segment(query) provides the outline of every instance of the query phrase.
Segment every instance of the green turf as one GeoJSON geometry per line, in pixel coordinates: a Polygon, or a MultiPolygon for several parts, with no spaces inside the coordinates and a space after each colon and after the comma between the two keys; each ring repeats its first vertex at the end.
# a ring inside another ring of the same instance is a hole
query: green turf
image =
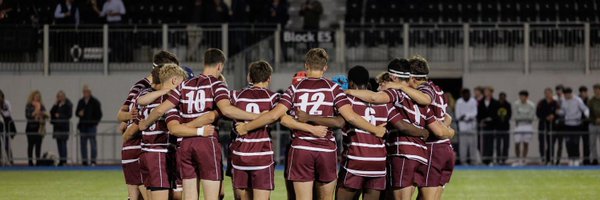
{"type": "MultiPolygon", "coordinates": [[[[491,170],[477,171],[456,171],[451,182],[447,187],[443,199],[574,199],[598,199],[600,195],[600,171],[589,170],[567,171],[541,171],[523,170],[489,171],[491,170]]],[[[0,171],[0,199],[122,199],[126,199],[126,191],[120,171],[0,171]]],[[[281,171],[277,171],[276,184],[276,189],[272,195],[272,199],[285,199],[286,195],[281,171]]],[[[227,190],[226,199],[231,199],[231,183],[229,179],[225,182],[227,190]]]]}

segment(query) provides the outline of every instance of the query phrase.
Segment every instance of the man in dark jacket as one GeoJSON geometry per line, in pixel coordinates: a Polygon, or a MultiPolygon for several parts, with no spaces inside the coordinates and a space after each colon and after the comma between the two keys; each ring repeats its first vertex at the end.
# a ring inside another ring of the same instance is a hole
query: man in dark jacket
{"type": "Polygon", "coordinates": [[[59,91],[57,95],[57,101],[53,106],[50,112],[51,118],[51,122],[53,125],[53,136],[57,142],[58,151],[60,159],[58,166],[62,166],[66,164],[67,158],[67,141],[69,137],[70,127],[70,121],[69,121],[72,116],[72,108],[73,106],[69,99],[67,99],[65,94],[63,91],[59,91]]]}
{"type": "Polygon", "coordinates": [[[498,116],[498,120],[497,133],[494,138],[495,142],[497,159],[497,163],[503,165],[505,164],[507,157],[508,159],[509,140],[510,120],[512,116],[512,111],[511,104],[507,100],[506,94],[502,91],[499,95],[499,106],[497,114],[498,116]]]}
{"type": "Polygon", "coordinates": [[[87,85],[84,85],[83,90],[83,97],[79,101],[77,106],[76,113],[80,120],[78,124],[78,127],[81,137],[80,141],[81,145],[81,155],[83,163],[82,164],[86,166],[91,163],[92,166],[96,165],[97,150],[96,135],[97,130],[97,126],[99,122],[102,117],[101,104],[96,98],[92,96],[91,91],[87,85]],[[87,141],[89,141],[91,148],[91,161],[89,158],[87,152],[87,141]]]}
{"type": "MultiPolygon", "coordinates": [[[[540,100],[537,106],[536,111],[536,115],[539,120],[539,124],[538,128],[539,132],[538,134],[539,144],[539,149],[540,155],[544,164],[550,164],[552,160],[553,150],[551,134],[550,133],[555,129],[554,122],[556,118],[555,112],[559,109],[559,105],[557,101],[553,97],[553,90],[550,88],[546,88],[544,91],[544,99],[540,100]]],[[[559,148],[562,146],[559,144],[559,148]]],[[[563,142],[558,142],[560,144],[563,142]]]]}
{"type": "Polygon", "coordinates": [[[494,141],[494,136],[498,122],[498,111],[499,105],[498,101],[493,98],[493,88],[487,86],[484,90],[484,98],[478,102],[478,109],[477,120],[480,128],[480,132],[482,143],[482,162],[487,165],[491,164],[493,159],[494,141]]]}

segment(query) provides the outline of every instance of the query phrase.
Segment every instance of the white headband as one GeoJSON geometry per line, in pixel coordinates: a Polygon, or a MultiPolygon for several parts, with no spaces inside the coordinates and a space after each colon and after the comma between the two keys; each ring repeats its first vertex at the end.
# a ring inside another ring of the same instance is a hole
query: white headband
{"type": "Polygon", "coordinates": [[[418,75],[413,75],[415,74],[411,75],[411,77],[424,78],[428,77],[427,76],[426,74],[418,75]]]}
{"type": "Polygon", "coordinates": [[[388,69],[388,71],[390,74],[390,75],[401,78],[410,78],[411,75],[410,72],[405,72],[397,71],[392,69],[388,69]]]}

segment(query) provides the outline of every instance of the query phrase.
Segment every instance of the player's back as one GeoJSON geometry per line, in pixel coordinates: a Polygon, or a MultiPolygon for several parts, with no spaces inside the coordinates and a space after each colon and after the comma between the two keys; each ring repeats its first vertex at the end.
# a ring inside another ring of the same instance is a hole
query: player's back
{"type": "MultiPolygon", "coordinates": [[[[168,130],[165,118],[161,116],[162,117],[149,126],[147,130],[142,131],[142,144],[141,142],[142,151],[153,152],[162,152],[166,153],[168,148],[170,144],[170,135],[168,134],[168,130]]],[[[139,106],[138,109],[139,109],[138,120],[147,119],[152,110],[157,107],[166,100],[166,95],[158,98],[149,104],[145,106],[139,106]]],[[[138,98],[143,96],[151,92],[156,91],[151,88],[147,88],[141,92],[138,98]]],[[[172,113],[177,111],[174,109],[172,109],[167,112],[172,113]]]]}
{"type": "MultiPolygon", "coordinates": [[[[136,82],[130,89],[127,97],[123,105],[128,107],[129,112],[130,111],[134,108],[137,107],[136,102],[137,97],[139,96],[142,91],[151,88],[151,84],[147,77],[136,82]]],[[[142,135],[141,137],[141,132],[137,132],[139,133],[134,134],[131,139],[128,140],[123,142],[123,148],[124,150],[129,149],[135,149],[135,148],[139,149],[141,141],[142,135]]],[[[133,124],[135,119],[131,119],[126,122],[127,126],[128,127],[133,124]]]]}
{"type": "MultiPolygon", "coordinates": [[[[404,92],[400,90],[389,89],[385,91],[393,99],[394,105],[404,121],[418,128],[422,129],[433,120],[434,120],[430,109],[426,106],[420,106],[404,92]]],[[[427,163],[425,142],[422,137],[412,137],[397,131],[391,133],[388,137],[387,141],[388,149],[388,154],[396,156],[403,156],[423,163],[427,163]]]]}
{"type": "MultiPolygon", "coordinates": [[[[342,90],[340,86],[325,78],[306,78],[293,85],[292,84],[281,98],[280,103],[284,105],[293,111],[300,110],[305,112],[310,115],[326,117],[333,117],[337,114],[337,109],[349,103],[345,94],[342,90]]],[[[333,135],[333,131],[331,128],[324,138],[315,137],[310,133],[299,131],[294,131],[292,145],[297,148],[303,148],[307,150],[322,151],[331,151],[336,149],[335,139],[333,135]]]]}
{"type": "MultiPolygon", "coordinates": [[[[229,100],[229,91],[223,82],[212,76],[200,75],[199,76],[183,82],[175,89],[171,90],[168,95],[168,100],[175,105],[178,112],[176,115],[168,115],[167,122],[177,119],[182,123],[186,123],[191,121],[218,108],[215,103],[224,99],[229,100]]],[[[215,134],[210,137],[218,137],[218,133],[215,129],[215,134]]],[[[214,125],[218,125],[215,119],[214,125]]]]}
{"type": "MultiPolygon", "coordinates": [[[[349,161],[343,163],[345,169],[349,172],[357,175],[373,177],[385,176],[386,174],[385,168],[386,164],[386,158],[387,154],[384,139],[378,137],[366,131],[357,128],[350,124],[346,124],[344,128],[344,135],[343,139],[344,149],[344,159],[349,161]]],[[[400,119],[392,104],[372,104],[366,103],[357,98],[352,96],[348,96],[348,100],[351,102],[354,112],[360,115],[373,125],[380,125],[388,122],[389,119],[400,119]]]]}
{"type": "MultiPolygon", "coordinates": [[[[251,131],[242,136],[236,136],[230,147],[232,151],[232,161],[235,168],[243,170],[249,167],[267,167],[273,163],[273,153],[270,134],[270,129],[267,125],[267,127],[251,131]]],[[[273,92],[265,88],[255,87],[251,87],[238,91],[231,91],[231,100],[232,104],[242,110],[253,113],[259,114],[266,111],[270,111],[276,104],[278,100],[279,94],[273,92]]]]}
{"type": "MultiPolygon", "coordinates": [[[[434,83],[430,81],[425,83],[420,86],[421,91],[427,91],[426,94],[429,93],[428,95],[433,94],[433,98],[432,102],[429,106],[435,119],[442,122],[445,118],[447,106],[447,101],[444,96],[444,91],[434,83]]],[[[446,142],[450,145],[450,141],[445,139],[441,139],[434,135],[430,135],[426,142],[446,142]]]]}

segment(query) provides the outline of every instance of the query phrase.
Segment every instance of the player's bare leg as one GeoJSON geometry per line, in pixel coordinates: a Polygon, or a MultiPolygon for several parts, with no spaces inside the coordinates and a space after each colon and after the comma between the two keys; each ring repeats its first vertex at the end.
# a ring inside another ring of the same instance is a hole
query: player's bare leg
{"type": "Polygon", "coordinates": [[[296,195],[296,200],[309,200],[313,199],[313,186],[314,182],[313,181],[310,181],[306,182],[293,182],[294,190],[296,195]]]}
{"type": "Polygon", "coordinates": [[[182,188],[177,188],[173,190],[171,190],[170,195],[172,200],[182,200],[183,198],[183,193],[182,188]]]}
{"type": "Polygon", "coordinates": [[[203,190],[204,198],[206,200],[218,200],[221,192],[221,181],[203,180],[201,180],[202,190],[203,190]]]}
{"type": "Polygon", "coordinates": [[[141,196],[142,196],[143,199],[150,199],[150,194],[146,187],[143,185],[139,185],[138,188],[139,191],[141,196]]]}
{"type": "MultiPolygon", "coordinates": [[[[137,185],[127,185],[128,191],[128,196],[130,200],[139,200],[142,192],[140,190],[137,185]]],[[[144,199],[146,199],[145,197],[144,195],[144,199]]]]}
{"type": "Polygon", "coordinates": [[[444,187],[436,187],[438,188],[436,194],[437,192],[437,195],[436,200],[441,200],[442,198],[442,194],[444,190],[444,187]]]}
{"type": "Polygon", "coordinates": [[[378,200],[380,198],[381,192],[381,191],[369,189],[365,189],[363,193],[363,200],[378,200]]]}
{"type": "Polygon", "coordinates": [[[337,181],[335,180],[328,183],[324,183],[318,182],[316,183],[316,187],[317,191],[318,199],[323,200],[331,200],[334,198],[335,188],[337,181]]]}
{"type": "Polygon", "coordinates": [[[150,199],[153,200],[168,200],[169,198],[169,190],[167,189],[162,189],[164,190],[159,190],[149,191],[151,196],[150,199]]]}
{"type": "Polygon", "coordinates": [[[419,189],[419,199],[422,200],[436,200],[438,196],[438,191],[442,188],[440,187],[424,187],[419,189]]]}
{"type": "Polygon", "coordinates": [[[338,187],[336,194],[336,199],[338,200],[342,200],[355,199],[355,196],[357,196],[357,190],[342,187],[338,187]]]}
{"type": "Polygon", "coordinates": [[[248,200],[252,199],[251,196],[252,195],[250,191],[247,189],[234,189],[234,195],[235,195],[237,199],[244,200],[248,200]]]}
{"type": "Polygon", "coordinates": [[[251,194],[253,198],[253,200],[269,200],[270,198],[271,191],[269,190],[265,190],[255,189],[251,191],[251,194]]]}
{"type": "Polygon", "coordinates": [[[409,186],[401,189],[396,189],[393,191],[394,195],[394,199],[399,200],[411,200],[415,190],[415,187],[413,186],[409,186]]]}
{"type": "Polygon", "coordinates": [[[198,198],[198,182],[196,178],[192,178],[194,179],[183,179],[183,198],[186,200],[197,200],[198,198]]]}

